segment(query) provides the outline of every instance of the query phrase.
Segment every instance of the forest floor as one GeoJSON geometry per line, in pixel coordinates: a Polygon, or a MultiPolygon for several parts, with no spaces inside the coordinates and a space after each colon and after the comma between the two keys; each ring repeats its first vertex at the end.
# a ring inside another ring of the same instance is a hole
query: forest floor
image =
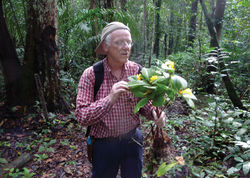
{"type": "MultiPolygon", "coordinates": [[[[50,113],[49,119],[46,121],[40,113],[26,113],[24,108],[18,107],[13,110],[8,112],[2,107],[0,107],[0,178],[3,173],[12,177],[16,177],[24,175],[28,178],[33,173],[35,174],[31,177],[38,178],[56,177],[60,178],[73,177],[91,178],[91,165],[87,159],[85,129],[78,124],[74,118],[74,113],[67,115],[50,113]],[[10,169],[12,163],[20,162],[21,159],[21,163],[18,170],[4,170],[8,165],[10,169]],[[27,168],[26,172],[22,169],[23,167],[27,168]],[[28,158],[24,157],[28,154],[28,158]]],[[[182,136],[189,137],[194,137],[193,132],[187,131],[188,123],[184,123],[187,127],[181,127],[176,129],[176,134],[187,148],[189,146],[185,139],[181,140],[182,136]]],[[[180,103],[169,108],[168,112],[188,115],[188,109],[180,103]]],[[[175,155],[181,155],[182,153],[172,145],[168,151],[175,155]]],[[[177,173],[177,177],[185,177],[188,173],[184,166],[182,170],[177,173]]],[[[145,165],[152,161],[149,154],[147,155],[148,151],[145,151],[144,162],[145,165]]],[[[146,140],[144,144],[145,150],[150,150],[150,141],[146,140]]],[[[147,127],[142,128],[145,138],[150,130],[147,124],[147,127]]],[[[152,178],[156,176],[149,176],[148,172],[144,172],[144,177],[152,178]]],[[[156,168],[152,172],[155,175],[156,168]]]]}

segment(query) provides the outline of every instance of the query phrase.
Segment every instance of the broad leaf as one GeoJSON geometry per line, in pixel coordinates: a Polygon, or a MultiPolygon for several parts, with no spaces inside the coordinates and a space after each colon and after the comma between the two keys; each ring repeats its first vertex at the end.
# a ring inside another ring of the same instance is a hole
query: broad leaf
{"type": "Polygon", "coordinates": [[[134,114],[136,114],[140,109],[141,108],[145,106],[149,100],[149,98],[144,98],[140,100],[137,104],[134,109],[134,114]]]}
{"type": "Polygon", "coordinates": [[[236,156],[235,158],[234,156],[234,160],[241,163],[245,161],[240,157],[236,156]]]}
{"type": "Polygon", "coordinates": [[[155,75],[154,74],[154,71],[151,69],[146,68],[142,68],[141,73],[143,78],[145,78],[149,83],[151,76],[155,75]]]}
{"type": "Polygon", "coordinates": [[[148,84],[143,81],[137,80],[136,81],[132,81],[128,82],[128,87],[131,89],[135,89],[133,88],[144,86],[142,85],[146,85],[148,84]]]}
{"type": "Polygon", "coordinates": [[[243,164],[243,169],[244,175],[247,175],[249,173],[250,167],[250,162],[247,162],[243,164]]]}
{"type": "Polygon", "coordinates": [[[231,167],[231,168],[227,170],[227,174],[230,175],[235,173],[239,171],[240,169],[233,167],[231,167]]]}
{"type": "Polygon", "coordinates": [[[164,78],[166,77],[159,76],[158,79],[154,80],[152,83],[153,85],[158,84],[163,84],[167,85],[169,82],[169,78],[164,78]]]}
{"type": "Polygon", "coordinates": [[[139,91],[140,90],[136,90],[132,92],[134,93],[133,94],[137,97],[141,98],[145,96],[145,92],[139,91]]]}
{"type": "Polygon", "coordinates": [[[177,90],[179,91],[181,89],[187,88],[187,81],[183,78],[177,75],[173,75],[171,78],[171,79],[173,82],[173,87],[177,90]]]}
{"type": "Polygon", "coordinates": [[[155,106],[163,106],[165,102],[165,100],[164,95],[163,97],[162,95],[157,97],[153,100],[152,104],[155,106]]]}
{"type": "Polygon", "coordinates": [[[193,99],[185,98],[184,98],[189,106],[192,108],[196,107],[195,106],[193,101],[191,100],[193,99]]]}
{"type": "Polygon", "coordinates": [[[8,162],[6,159],[2,158],[0,158],[0,163],[3,164],[7,164],[8,162]]]}
{"type": "Polygon", "coordinates": [[[178,162],[174,162],[167,165],[166,166],[166,162],[162,164],[157,171],[157,177],[164,176],[162,175],[166,174],[166,172],[170,170],[175,166],[179,163],[178,162]]]}

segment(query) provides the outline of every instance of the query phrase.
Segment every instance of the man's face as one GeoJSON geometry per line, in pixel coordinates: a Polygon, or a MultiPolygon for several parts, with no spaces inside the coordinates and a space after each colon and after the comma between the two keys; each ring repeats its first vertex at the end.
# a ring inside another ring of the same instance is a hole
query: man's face
{"type": "Polygon", "coordinates": [[[113,32],[112,31],[110,38],[110,44],[106,49],[109,62],[110,62],[118,64],[123,64],[127,62],[129,58],[132,45],[132,41],[130,32],[127,30],[117,30],[113,32]]]}

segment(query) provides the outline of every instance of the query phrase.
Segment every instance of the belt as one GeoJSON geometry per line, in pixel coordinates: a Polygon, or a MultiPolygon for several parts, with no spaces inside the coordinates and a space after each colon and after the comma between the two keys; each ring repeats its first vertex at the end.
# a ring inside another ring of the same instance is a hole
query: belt
{"type": "Polygon", "coordinates": [[[127,133],[123,134],[120,135],[116,137],[112,137],[98,138],[94,138],[97,142],[98,140],[102,141],[100,140],[105,141],[119,141],[129,139],[135,134],[137,127],[127,133]]]}

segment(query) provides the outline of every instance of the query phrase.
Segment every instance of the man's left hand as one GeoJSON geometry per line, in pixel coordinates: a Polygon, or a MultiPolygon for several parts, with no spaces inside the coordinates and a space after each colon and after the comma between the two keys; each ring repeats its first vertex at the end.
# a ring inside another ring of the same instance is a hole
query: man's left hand
{"type": "Polygon", "coordinates": [[[152,113],[155,123],[159,128],[163,128],[165,125],[165,121],[166,115],[164,111],[163,110],[158,118],[158,116],[155,110],[152,110],[152,113]]]}

